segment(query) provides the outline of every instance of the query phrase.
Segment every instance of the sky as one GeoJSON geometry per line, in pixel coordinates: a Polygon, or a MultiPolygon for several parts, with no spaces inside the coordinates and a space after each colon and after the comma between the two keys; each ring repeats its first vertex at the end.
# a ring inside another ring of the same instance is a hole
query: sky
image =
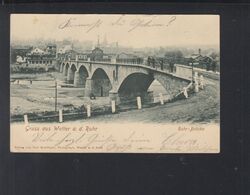
{"type": "Polygon", "coordinates": [[[53,39],[59,41],[66,39],[70,39],[82,41],[92,41],[97,42],[98,35],[101,43],[106,35],[107,42],[117,42],[121,45],[131,47],[157,47],[199,45],[214,45],[219,47],[220,30],[219,15],[132,15],[110,14],[80,14],[75,15],[71,14],[11,14],[11,43],[16,40],[23,41],[31,39],[53,39]]]}

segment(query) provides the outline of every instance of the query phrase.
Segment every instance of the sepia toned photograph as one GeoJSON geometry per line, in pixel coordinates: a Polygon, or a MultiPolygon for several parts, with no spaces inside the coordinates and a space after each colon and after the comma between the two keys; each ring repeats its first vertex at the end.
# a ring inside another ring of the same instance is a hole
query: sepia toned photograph
{"type": "Polygon", "coordinates": [[[15,152],[73,152],[82,153],[86,152],[101,153],[216,153],[220,152],[220,15],[159,15],[121,14],[11,14],[10,73],[10,110],[11,140],[10,151],[15,152]]]}

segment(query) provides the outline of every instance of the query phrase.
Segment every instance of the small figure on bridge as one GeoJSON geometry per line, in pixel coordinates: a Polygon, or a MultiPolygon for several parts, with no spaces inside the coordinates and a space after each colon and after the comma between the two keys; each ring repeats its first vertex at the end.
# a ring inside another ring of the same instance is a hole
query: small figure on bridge
{"type": "Polygon", "coordinates": [[[96,98],[96,96],[92,93],[90,93],[90,98],[91,100],[95,100],[96,98]]]}
{"type": "Polygon", "coordinates": [[[150,66],[151,66],[151,57],[148,57],[147,61],[147,65],[150,66]]]}
{"type": "Polygon", "coordinates": [[[164,62],[163,64],[163,59],[160,59],[160,62],[161,70],[163,70],[163,66],[164,62]]]}
{"type": "Polygon", "coordinates": [[[155,68],[155,60],[152,56],[152,67],[155,68]]]}
{"type": "Polygon", "coordinates": [[[173,62],[169,62],[170,72],[174,72],[174,63],[173,62]]]}

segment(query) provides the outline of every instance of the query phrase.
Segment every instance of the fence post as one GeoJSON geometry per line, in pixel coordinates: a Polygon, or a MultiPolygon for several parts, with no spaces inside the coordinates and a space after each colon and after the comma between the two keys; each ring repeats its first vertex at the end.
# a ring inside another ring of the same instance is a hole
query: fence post
{"type": "Polygon", "coordinates": [[[112,113],[115,113],[116,111],[116,109],[115,100],[112,100],[111,103],[112,113]]]}
{"type": "Polygon", "coordinates": [[[200,85],[201,89],[204,89],[204,79],[203,75],[200,75],[200,85]]]}
{"type": "Polygon", "coordinates": [[[199,85],[196,79],[195,82],[195,91],[196,93],[199,92],[199,85]]]}
{"type": "Polygon", "coordinates": [[[59,113],[59,122],[62,123],[63,121],[63,112],[60,108],[59,113]]]}
{"type": "Polygon", "coordinates": [[[87,105],[87,117],[91,117],[91,106],[89,105],[87,105]]]}
{"type": "Polygon", "coordinates": [[[188,98],[188,94],[187,89],[185,86],[183,89],[183,93],[186,98],[188,98]]]}
{"type": "Polygon", "coordinates": [[[162,93],[159,93],[159,96],[161,105],[163,105],[164,104],[163,97],[162,93]]]}
{"type": "Polygon", "coordinates": [[[199,92],[199,88],[198,77],[198,72],[195,72],[194,79],[194,86],[195,84],[194,88],[195,86],[195,91],[196,93],[199,92]]]}
{"type": "Polygon", "coordinates": [[[28,125],[28,115],[24,115],[24,121],[25,125],[28,125]]]}
{"type": "Polygon", "coordinates": [[[141,101],[141,97],[139,95],[137,98],[137,103],[138,109],[141,109],[142,107],[141,101]]]}

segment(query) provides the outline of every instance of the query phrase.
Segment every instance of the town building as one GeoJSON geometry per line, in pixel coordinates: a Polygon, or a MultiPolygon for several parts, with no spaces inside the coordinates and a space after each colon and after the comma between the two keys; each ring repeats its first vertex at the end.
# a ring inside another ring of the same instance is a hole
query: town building
{"type": "Polygon", "coordinates": [[[46,52],[56,57],[57,49],[57,48],[56,44],[48,44],[45,50],[46,52]]]}
{"type": "Polygon", "coordinates": [[[22,63],[26,62],[26,55],[34,48],[30,46],[12,46],[10,52],[11,50],[11,64],[18,63],[22,63]]]}
{"type": "Polygon", "coordinates": [[[103,60],[103,56],[104,56],[103,50],[98,47],[94,48],[96,49],[93,49],[90,55],[91,56],[89,56],[91,61],[102,61],[103,60]]]}
{"type": "Polygon", "coordinates": [[[47,69],[55,66],[56,62],[56,45],[48,45],[45,50],[38,48],[37,47],[30,51],[26,56],[27,66],[31,67],[35,67],[39,66],[43,67],[47,69]]]}
{"type": "Polygon", "coordinates": [[[142,64],[144,60],[143,58],[139,57],[136,55],[128,53],[123,52],[119,54],[116,57],[116,62],[121,63],[136,64],[142,64]]]}
{"type": "Polygon", "coordinates": [[[211,57],[207,56],[201,54],[201,48],[200,50],[199,48],[198,53],[192,54],[192,55],[188,57],[189,64],[193,64],[193,66],[199,68],[209,70],[215,70],[215,67],[216,65],[214,61],[211,57]]]}

